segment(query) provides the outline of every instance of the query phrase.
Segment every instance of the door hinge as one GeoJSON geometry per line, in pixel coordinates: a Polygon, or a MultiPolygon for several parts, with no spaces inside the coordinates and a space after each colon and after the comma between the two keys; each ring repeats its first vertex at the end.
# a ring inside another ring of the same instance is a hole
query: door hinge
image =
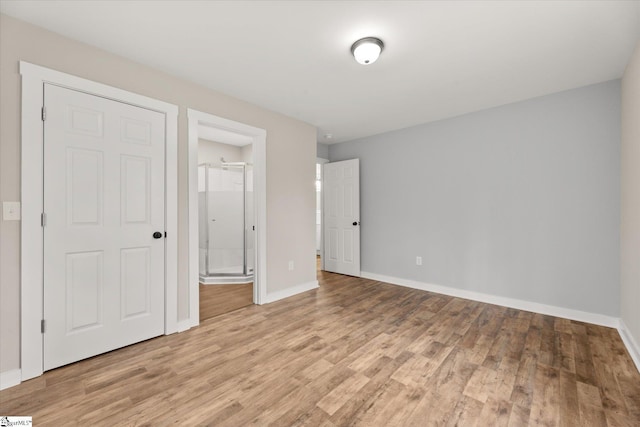
{"type": "Polygon", "coordinates": [[[42,227],[46,226],[46,215],[45,213],[41,213],[41,225],[42,227]]]}
{"type": "Polygon", "coordinates": [[[42,121],[45,121],[46,119],[46,107],[43,106],[41,110],[41,115],[42,121]]]}
{"type": "Polygon", "coordinates": [[[41,333],[45,333],[45,321],[43,318],[41,321],[41,333]]]}

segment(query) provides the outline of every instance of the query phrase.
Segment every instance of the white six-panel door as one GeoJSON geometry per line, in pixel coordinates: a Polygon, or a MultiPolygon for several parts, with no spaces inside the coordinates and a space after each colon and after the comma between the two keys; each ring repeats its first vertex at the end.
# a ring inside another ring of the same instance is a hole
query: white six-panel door
{"type": "Polygon", "coordinates": [[[164,114],[72,90],[46,84],[44,90],[46,118],[44,124],[44,316],[45,322],[44,345],[44,370],[50,369],[160,335],[164,332],[164,301],[165,277],[164,254],[165,194],[164,183],[165,121],[164,114]],[[152,237],[155,231],[161,232],[161,238],[152,237]]]}
{"type": "Polygon", "coordinates": [[[359,192],[359,159],[323,164],[323,201],[324,223],[324,270],[332,272],[360,277],[360,215],[359,192]]]}

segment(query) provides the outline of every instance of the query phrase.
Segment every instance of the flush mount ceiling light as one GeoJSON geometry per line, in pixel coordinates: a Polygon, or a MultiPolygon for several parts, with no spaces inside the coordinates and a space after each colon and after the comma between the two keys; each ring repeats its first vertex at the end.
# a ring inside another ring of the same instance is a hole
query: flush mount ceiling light
{"type": "Polygon", "coordinates": [[[359,40],[354,43],[351,48],[351,51],[356,61],[361,64],[366,65],[371,64],[377,60],[384,47],[383,43],[380,39],[373,37],[367,37],[359,40]]]}

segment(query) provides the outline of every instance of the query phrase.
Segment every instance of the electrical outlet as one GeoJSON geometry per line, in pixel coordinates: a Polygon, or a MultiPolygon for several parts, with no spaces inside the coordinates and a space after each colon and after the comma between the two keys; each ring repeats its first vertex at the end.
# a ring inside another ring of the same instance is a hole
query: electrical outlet
{"type": "Polygon", "coordinates": [[[294,260],[293,262],[292,260],[288,262],[288,269],[289,271],[293,271],[294,269],[294,260]]]}
{"type": "Polygon", "coordinates": [[[3,220],[8,221],[15,221],[21,219],[21,209],[20,202],[3,202],[3,220]]]}
{"type": "Polygon", "coordinates": [[[417,256],[416,259],[416,265],[421,266],[422,264],[422,258],[421,256],[417,256]]]}

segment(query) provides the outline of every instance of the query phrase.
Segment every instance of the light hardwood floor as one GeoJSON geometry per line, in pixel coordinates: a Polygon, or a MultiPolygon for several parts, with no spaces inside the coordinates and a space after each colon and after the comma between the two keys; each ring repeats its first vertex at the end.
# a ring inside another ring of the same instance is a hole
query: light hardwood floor
{"type": "Polygon", "coordinates": [[[511,425],[640,426],[640,377],[615,330],[608,328],[404,288],[364,279],[319,273],[320,288],[267,306],[250,306],[203,322],[199,327],[183,333],[161,337],[45,373],[40,377],[0,392],[0,414],[31,415],[36,426],[203,425],[227,426],[266,425],[347,426],[511,425]]]}
{"type": "Polygon", "coordinates": [[[206,285],[200,284],[199,289],[200,293],[199,297],[200,319],[201,322],[216,316],[230,312],[249,305],[253,304],[253,283],[246,284],[212,285],[206,285]]]}

